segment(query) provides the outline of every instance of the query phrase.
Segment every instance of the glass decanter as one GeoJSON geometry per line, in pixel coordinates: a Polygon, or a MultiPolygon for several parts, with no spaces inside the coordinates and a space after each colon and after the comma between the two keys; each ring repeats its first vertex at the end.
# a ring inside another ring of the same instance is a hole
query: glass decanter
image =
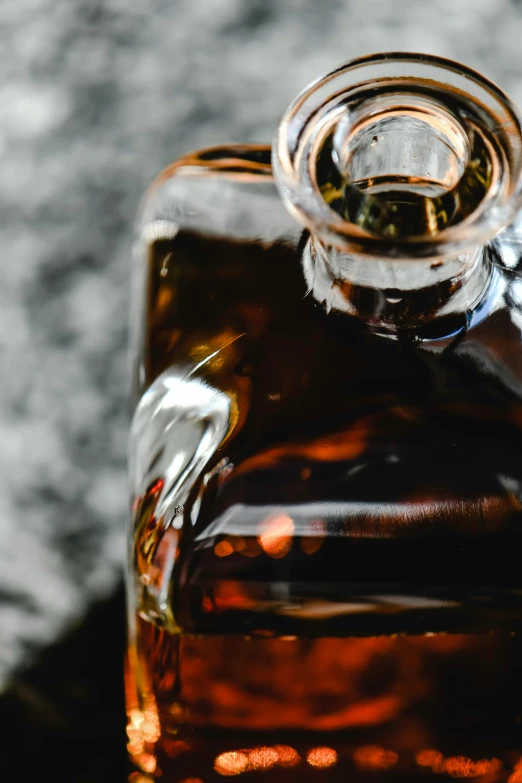
{"type": "Polygon", "coordinates": [[[453,778],[522,782],[522,512],[522,231],[515,223],[522,198],[522,134],[518,111],[495,85],[463,66],[432,56],[395,53],[356,59],[312,84],[295,99],[281,120],[274,145],[232,145],[196,151],[176,161],[154,181],[144,201],[137,233],[133,323],[135,407],[130,436],[130,471],[133,497],[128,576],[129,646],[127,669],[129,751],[142,772],[165,781],[213,781],[264,770],[266,780],[285,781],[453,778]]]}

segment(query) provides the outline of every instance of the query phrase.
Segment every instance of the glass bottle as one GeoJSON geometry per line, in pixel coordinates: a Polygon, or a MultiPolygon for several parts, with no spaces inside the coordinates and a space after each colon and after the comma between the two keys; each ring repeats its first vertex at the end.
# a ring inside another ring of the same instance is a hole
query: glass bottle
{"type": "Polygon", "coordinates": [[[140,770],[164,781],[211,781],[262,770],[271,781],[403,779],[467,777],[522,782],[522,512],[522,234],[516,223],[522,192],[522,135],[519,113],[497,87],[464,66],[432,56],[395,53],[353,60],[302,91],[283,116],[273,145],[230,145],[194,152],[176,161],[154,181],[143,204],[136,246],[134,325],[135,408],[130,435],[130,472],[133,496],[128,575],[129,647],[127,666],[129,750],[140,770]]]}

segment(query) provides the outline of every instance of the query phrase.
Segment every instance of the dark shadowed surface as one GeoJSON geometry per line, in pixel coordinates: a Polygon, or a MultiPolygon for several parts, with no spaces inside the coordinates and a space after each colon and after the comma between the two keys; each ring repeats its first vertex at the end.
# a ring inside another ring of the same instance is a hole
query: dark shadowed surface
{"type": "Polygon", "coordinates": [[[83,783],[123,781],[130,768],[127,762],[123,700],[122,664],[125,636],[123,589],[119,588],[110,599],[94,605],[78,627],[53,647],[42,654],[37,664],[28,671],[15,676],[0,700],[0,722],[2,726],[2,742],[0,748],[0,772],[13,774],[20,781],[45,779],[83,783]]]}
{"type": "Polygon", "coordinates": [[[0,292],[0,342],[3,370],[0,391],[0,682],[3,686],[0,768],[25,781],[48,772],[54,780],[93,781],[123,779],[122,669],[123,605],[119,588],[123,560],[127,501],[125,456],[128,409],[127,325],[132,224],[143,190],[158,171],[178,155],[193,148],[228,141],[270,141],[279,116],[295,94],[312,79],[345,60],[364,53],[394,49],[424,51],[459,59],[497,81],[522,105],[521,53],[522,4],[513,0],[432,0],[369,0],[365,2],[298,0],[194,0],[190,2],[111,0],[0,0],[0,117],[2,286],[0,292]]]}

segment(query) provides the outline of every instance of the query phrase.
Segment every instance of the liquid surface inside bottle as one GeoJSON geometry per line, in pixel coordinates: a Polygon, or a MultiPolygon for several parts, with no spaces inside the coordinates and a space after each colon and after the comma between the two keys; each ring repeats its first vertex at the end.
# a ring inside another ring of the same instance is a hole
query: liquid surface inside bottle
{"type": "MultiPolygon", "coordinates": [[[[314,253],[313,242],[286,211],[272,181],[270,148],[252,146],[200,153],[169,175],[168,200],[177,206],[169,218],[147,217],[143,261],[143,327],[138,349],[138,400],[131,432],[131,477],[134,489],[129,590],[130,639],[127,666],[129,750],[144,775],[184,783],[262,772],[269,781],[411,780],[468,777],[485,781],[522,781],[522,579],[520,562],[522,538],[522,286],[513,252],[500,254],[492,244],[480,253],[482,283],[472,307],[434,314],[452,289],[433,263],[433,284],[411,292],[399,313],[396,291],[386,290],[397,328],[392,335],[321,300],[304,268],[314,253]]],[[[439,184],[410,198],[359,176],[356,208],[350,187],[334,182],[323,165],[320,186],[338,213],[387,237],[399,203],[398,230],[404,232],[414,210],[416,233],[449,220],[448,198],[434,209],[426,202],[444,198],[439,184]]],[[[493,177],[482,152],[468,178],[467,199],[493,177]]],[[[356,307],[372,307],[383,291],[357,286],[356,307]]],[[[451,218],[457,222],[465,201],[459,197],[451,218]]],[[[487,134],[479,149],[492,150],[487,134]]]]}

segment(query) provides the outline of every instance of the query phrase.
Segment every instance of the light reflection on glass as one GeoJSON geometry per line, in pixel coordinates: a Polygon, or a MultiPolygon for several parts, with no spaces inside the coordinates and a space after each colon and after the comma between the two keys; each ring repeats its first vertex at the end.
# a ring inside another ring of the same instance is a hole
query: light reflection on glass
{"type": "Polygon", "coordinates": [[[286,514],[282,513],[269,516],[260,523],[258,540],[264,552],[273,558],[279,559],[285,557],[291,549],[295,527],[294,523],[291,517],[286,514]]]}
{"type": "Polygon", "coordinates": [[[502,765],[500,761],[496,759],[484,759],[475,761],[467,757],[461,756],[449,757],[444,760],[442,771],[447,774],[453,777],[460,778],[477,777],[499,771],[502,765]]]}
{"type": "Polygon", "coordinates": [[[146,774],[138,773],[140,772],[131,773],[128,779],[128,783],[154,783],[154,778],[146,774]]]}
{"type": "Polygon", "coordinates": [[[158,713],[154,710],[145,710],[142,717],[144,718],[141,729],[142,734],[144,741],[153,743],[156,742],[160,735],[160,727],[158,713]]]}
{"type": "MultiPolygon", "coordinates": [[[[418,765],[431,768],[434,773],[439,774],[445,774],[455,778],[472,778],[495,774],[501,771],[502,764],[497,758],[476,760],[463,756],[458,756],[446,757],[437,750],[429,749],[418,752],[416,756],[416,761],[418,765]]],[[[522,783],[522,775],[520,780],[513,780],[509,779],[510,783],[522,783]]]]}
{"type": "Polygon", "coordinates": [[[144,744],[140,729],[135,726],[132,722],[129,722],[127,726],[127,734],[128,738],[127,749],[130,755],[136,756],[143,752],[144,748],[144,744]]]}
{"type": "Polygon", "coordinates": [[[323,519],[314,519],[309,522],[302,534],[301,543],[301,547],[306,554],[311,555],[318,551],[324,542],[326,535],[326,525],[323,519]]]}
{"type": "MultiPolygon", "coordinates": [[[[300,756],[294,748],[286,745],[277,745],[273,746],[264,746],[222,753],[215,758],[214,770],[224,776],[233,776],[249,771],[266,771],[271,769],[276,765],[287,768],[295,766],[300,763],[300,756]]],[[[319,768],[326,768],[333,765],[337,760],[337,753],[330,748],[315,748],[308,755],[311,759],[310,764],[319,768]]],[[[192,783],[192,780],[181,782],[183,783],[192,783]]]]}
{"type": "Polygon", "coordinates": [[[235,539],[234,543],[234,547],[235,551],[240,552],[244,550],[246,545],[245,540],[243,537],[239,536],[235,539]]]}
{"type": "Polygon", "coordinates": [[[214,553],[219,557],[225,557],[231,555],[234,551],[234,549],[230,542],[226,540],[223,540],[215,545],[214,549],[214,553]]]}
{"type": "Polygon", "coordinates": [[[138,766],[146,772],[151,774],[155,772],[157,764],[156,756],[146,753],[142,753],[133,757],[138,766]]]}
{"type": "Polygon", "coordinates": [[[283,767],[291,767],[296,766],[300,762],[300,758],[299,754],[295,749],[290,746],[284,745],[275,745],[274,748],[278,755],[278,764],[283,767]]]}
{"type": "Polygon", "coordinates": [[[515,763],[512,774],[509,777],[507,783],[522,783],[522,757],[515,763]]]}
{"type": "Polygon", "coordinates": [[[138,740],[139,741],[132,741],[127,743],[127,750],[130,755],[134,757],[138,756],[143,752],[144,746],[143,742],[138,740]]]}
{"type": "Polygon", "coordinates": [[[249,765],[249,758],[244,752],[236,751],[231,751],[220,754],[215,758],[214,769],[218,774],[225,776],[231,776],[238,775],[247,770],[249,765]]]}
{"type": "Polygon", "coordinates": [[[393,751],[385,749],[379,746],[368,745],[357,748],[353,756],[356,766],[362,770],[379,770],[392,768],[398,762],[398,754],[393,751]]]}
{"type": "Polygon", "coordinates": [[[174,292],[167,287],[163,286],[159,289],[157,296],[156,303],[156,310],[159,317],[165,317],[164,313],[165,314],[172,306],[174,296],[174,292]]]}
{"type": "Polygon", "coordinates": [[[436,750],[432,749],[426,749],[421,751],[416,754],[416,761],[419,766],[432,767],[432,768],[439,767],[444,762],[444,757],[442,753],[436,750]]]}
{"type": "MultiPolygon", "coordinates": [[[[159,718],[154,708],[143,710],[129,710],[129,720],[127,726],[127,731],[128,741],[127,748],[130,754],[137,757],[144,755],[144,743],[148,742],[152,743],[156,742],[160,735],[159,718]]],[[[147,771],[155,771],[148,768],[151,762],[145,762],[149,765],[143,768],[147,771]]]]}
{"type": "Polygon", "coordinates": [[[271,769],[277,762],[279,757],[278,753],[274,748],[268,747],[261,747],[250,750],[248,756],[249,766],[249,770],[257,770],[259,771],[271,769]]]}
{"type": "Polygon", "coordinates": [[[323,769],[331,767],[337,763],[338,759],[337,753],[333,748],[320,746],[312,749],[308,752],[306,759],[310,766],[323,769]]]}

